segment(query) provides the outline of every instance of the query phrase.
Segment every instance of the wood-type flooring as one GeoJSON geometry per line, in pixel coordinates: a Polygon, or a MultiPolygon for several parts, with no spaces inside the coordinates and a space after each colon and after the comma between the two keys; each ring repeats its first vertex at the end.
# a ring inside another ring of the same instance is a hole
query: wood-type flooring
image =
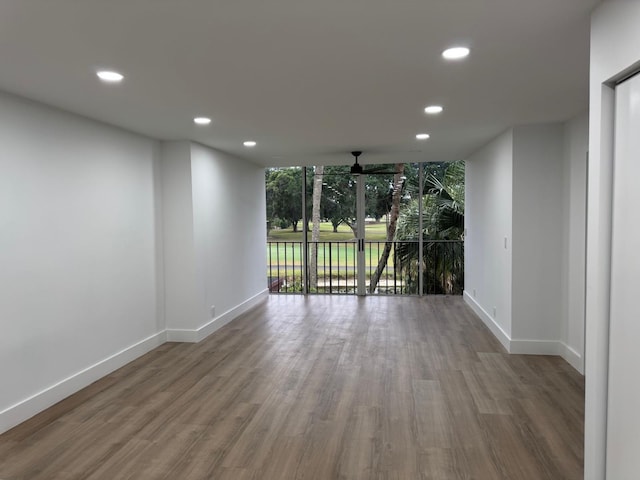
{"type": "Polygon", "coordinates": [[[577,480],[582,478],[583,448],[584,378],[559,357],[509,355],[460,297],[375,297],[274,295],[199,344],[167,343],[0,436],[0,480],[114,480],[121,479],[224,480],[353,479],[372,480],[465,479],[490,480],[577,480]]]}

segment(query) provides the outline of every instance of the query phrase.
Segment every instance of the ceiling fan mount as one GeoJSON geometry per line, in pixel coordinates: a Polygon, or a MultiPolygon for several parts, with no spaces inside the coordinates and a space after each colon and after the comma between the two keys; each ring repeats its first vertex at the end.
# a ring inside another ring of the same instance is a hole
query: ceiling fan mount
{"type": "Polygon", "coordinates": [[[355,159],[355,163],[351,166],[350,172],[352,175],[356,175],[363,174],[364,170],[362,166],[358,163],[358,158],[362,153],[362,151],[352,151],[351,154],[354,158],[355,159]]]}

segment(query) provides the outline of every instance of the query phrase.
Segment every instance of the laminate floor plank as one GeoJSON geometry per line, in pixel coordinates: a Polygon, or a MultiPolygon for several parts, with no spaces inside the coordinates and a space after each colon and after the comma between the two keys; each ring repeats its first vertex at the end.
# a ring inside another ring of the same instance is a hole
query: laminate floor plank
{"type": "Polygon", "coordinates": [[[577,480],[583,477],[584,379],[560,357],[509,355],[460,297],[376,297],[275,295],[198,344],[167,343],[0,436],[0,480],[359,480],[577,480]]]}

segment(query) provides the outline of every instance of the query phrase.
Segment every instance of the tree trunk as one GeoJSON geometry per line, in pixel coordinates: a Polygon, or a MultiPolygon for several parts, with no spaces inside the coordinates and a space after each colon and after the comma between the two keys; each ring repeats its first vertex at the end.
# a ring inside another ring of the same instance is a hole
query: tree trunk
{"type": "Polygon", "coordinates": [[[393,180],[393,189],[391,211],[388,216],[389,222],[387,229],[387,235],[386,242],[377,267],[370,281],[369,293],[373,293],[377,287],[380,277],[386,266],[393,244],[399,212],[400,202],[402,194],[402,190],[404,167],[404,163],[399,163],[395,165],[395,172],[393,180]]]}
{"type": "Polygon", "coordinates": [[[298,221],[293,221],[292,224],[293,228],[293,232],[295,233],[299,230],[297,228],[298,224],[298,221]]]}
{"type": "Polygon", "coordinates": [[[313,225],[312,230],[310,249],[309,268],[309,284],[311,289],[317,288],[317,255],[318,257],[317,243],[319,240],[320,218],[320,212],[324,167],[324,166],[315,166],[314,173],[315,173],[314,178],[312,200],[312,216],[311,220],[313,225]]]}
{"type": "Polygon", "coordinates": [[[343,220],[343,224],[344,223],[349,226],[349,227],[352,231],[354,238],[354,240],[357,239],[357,234],[358,236],[357,229],[357,222],[352,222],[348,220],[343,220]]]}

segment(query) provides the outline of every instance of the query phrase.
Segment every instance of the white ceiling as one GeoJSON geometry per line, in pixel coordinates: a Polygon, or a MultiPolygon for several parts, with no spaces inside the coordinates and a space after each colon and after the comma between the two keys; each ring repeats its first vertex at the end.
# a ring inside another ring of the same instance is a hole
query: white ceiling
{"type": "Polygon", "coordinates": [[[402,161],[450,161],[464,157],[511,125],[566,120],[588,108],[589,15],[597,0],[0,0],[0,89],[160,139],[190,139],[266,165],[310,165],[322,163],[351,163],[349,150],[363,149],[363,163],[402,161]],[[439,56],[444,47],[464,43],[472,49],[469,59],[452,64],[439,56]],[[101,84],[94,74],[98,68],[116,69],[127,76],[120,86],[101,84]],[[422,108],[431,103],[442,104],[446,110],[435,118],[425,115],[422,108]],[[212,116],[213,122],[205,128],[194,125],[191,118],[198,115],[212,116]],[[432,139],[421,142],[414,138],[417,133],[430,132],[432,139]],[[241,146],[247,138],[259,142],[253,150],[241,146]]]}

